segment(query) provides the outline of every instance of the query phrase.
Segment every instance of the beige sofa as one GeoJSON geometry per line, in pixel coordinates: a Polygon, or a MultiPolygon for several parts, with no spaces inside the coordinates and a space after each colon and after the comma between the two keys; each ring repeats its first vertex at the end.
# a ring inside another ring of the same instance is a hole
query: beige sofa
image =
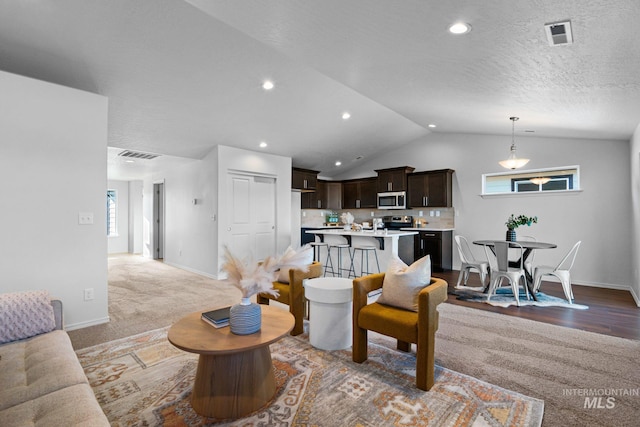
{"type": "MultiPolygon", "coordinates": [[[[62,302],[55,300],[49,301],[54,311],[55,326],[53,330],[25,338],[0,344],[0,422],[1,426],[109,426],[109,422],[98,403],[75,353],[68,335],[62,328],[62,302]]],[[[22,318],[33,319],[34,313],[22,315],[20,310],[14,310],[12,318],[8,322],[6,313],[13,310],[7,310],[13,303],[1,300],[3,296],[16,294],[0,294],[0,309],[3,317],[0,321],[0,336],[11,339],[11,331],[7,333],[7,325],[22,322],[22,318]]]]}

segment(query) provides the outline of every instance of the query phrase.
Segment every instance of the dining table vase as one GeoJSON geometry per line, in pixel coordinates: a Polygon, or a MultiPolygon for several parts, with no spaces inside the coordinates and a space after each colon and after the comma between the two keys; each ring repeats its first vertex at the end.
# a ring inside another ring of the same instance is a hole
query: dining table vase
{"type": "Polygon", "coordinates": [[[515,229],[508,229],[506,233],[506,241],[515,242],[516,240],[516,233],[515,229]]]}

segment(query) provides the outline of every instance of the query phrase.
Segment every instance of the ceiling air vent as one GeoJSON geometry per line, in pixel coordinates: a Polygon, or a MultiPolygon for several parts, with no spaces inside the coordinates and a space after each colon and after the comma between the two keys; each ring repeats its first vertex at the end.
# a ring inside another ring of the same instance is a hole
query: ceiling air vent
{"type": "Polygon", "coordinates": [[[126,157],[127,158],[140,159],[144,159],[149,160],[154,159],[159,156],[159,155],[126,150],[119,153],[118,156],[126,157]]]}
{"type": "Polygon", "coordinates": [[[573,40],[570,21],[563,21],[565,22],[560,22],[545,24],[545,30],[550,47],[551,46],[555,46],[571,44],[573,43],[573,40]]]}

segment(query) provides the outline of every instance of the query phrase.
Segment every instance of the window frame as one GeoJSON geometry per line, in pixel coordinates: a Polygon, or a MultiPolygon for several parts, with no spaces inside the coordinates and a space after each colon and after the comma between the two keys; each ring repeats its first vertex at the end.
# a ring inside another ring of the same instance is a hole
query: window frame
{"type": "Polygon", "coordinates": [[[107,189],[107,193],[106,195],[107,199],[106,208],[106,231],[107,237],[118,237],[118,191],[115,189],[107,189]],[[111,226],[113,221],[113,234],[111,233],[112,227],[111,226]],[[110,193],[114,193],[112,199],[110,197],[110,193]],[[112,200],[113,206],[109,206],[112,200]]]}
{"type": "Polygon", "coordinates": [[[571,165],[569,166],[564,166],[526,170],[515,170],[504,172],[482,174],[481,193],[481,197],[506,196],[539,195],[576,193],[583,191],[580,185],[580,165],[571,165]],[[569,186],[574,188],[555,190],[544,190],[543,184],[539,185],[539,189],[534,191],[515,191],[517,181],[524,181],[536,175],[541,176],[567,180],[569,186]],[[487,192],[487,178],[494,177],[509,177],[509,186],[512,190],[508,192],[487,192]],[[576,171],[573,173],[566,173],[569,171],[576,171]]]}

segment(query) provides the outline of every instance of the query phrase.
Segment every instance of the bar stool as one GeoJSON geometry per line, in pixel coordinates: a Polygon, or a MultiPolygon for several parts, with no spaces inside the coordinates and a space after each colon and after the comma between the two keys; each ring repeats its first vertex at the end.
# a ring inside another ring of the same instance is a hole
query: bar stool
{"type": "Polygon", "coordinates": [[[325,269],[324,276],[330,273],[335,277],[342,277],[342,272],[347,270],[347,277],[351,277],[351,273],[355,278],[355,272],[353,264],[353,255],[348,244],[329,244],[327,252],[327,259],[325,265],[325,269]],[[342,262],[343,254],[343,250],[346,250],[349,257],[350,264],[348,268],[344,268],[342,262]],[[337,260],[337,266],[334,266],[333,262],[331,257],[332,249],[336,252],[337,260]]]}
{"type": "Polygon", "coordinates": [[[321,251],[322,247],[326,247],[328,252],[328,244],[324,242],[317,242],[313,241],[315,242],[310,242],[310,246],[312,246],[314,251],[314,261],[321,262],[321,251]]]}
{"type": "MultiPolygon", "coordinates": [[[[377,254],[377,248],[374,246],[360,246],[358,247],[354,247],[353,250],[352,261],[355,257],[356,251],[360,251],[361,255],[361,260],[360,265],[361,269],[360,273],[360,277],[366,275],[372,274],[376,272],[370,271],[369,263],[370,253],[374,253],[377,269],[377,273],[380,273],[380,269],[379,262],[377,254]],[[364,258],[366,252],[366,271],[365,269],[364,258]]],[[[355,267],[354,269],[354,275],[355,273],[355,267]]]]}

